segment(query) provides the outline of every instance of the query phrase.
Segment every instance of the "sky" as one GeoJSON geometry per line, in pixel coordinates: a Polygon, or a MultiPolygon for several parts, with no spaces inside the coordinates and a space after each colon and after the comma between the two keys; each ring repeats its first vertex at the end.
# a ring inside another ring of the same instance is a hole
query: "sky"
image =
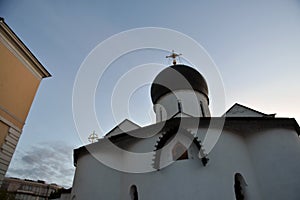
{"type": "MultiPolygon", "coordinates": [[[[51,74],[51,78],[44,79],[39,88],[26,121],[23,132],[6,176],[33,179],[40,179],[67,187],[71,187],[75,169],[72,156],[74,149],[86,144],[77,132],[72,109],[72,95],[77,73],[85,59],[96,46],[110,37],[121,32],[136,28],[151,27],[160,27],[178,31],[192,38],[204,48],[216,64],[224,85],[226,97],[225,110],[229,108],[236,102],[268,114],[277,113],[276,117],[290,117],[300,121],[300,107],[298,106],[300,98],[300,83],[299,79],[300,69],[300,0],[258,0],[246,1],[232,0],[192,1],[188,3],[183,1],[100,1],[57,0],[45,1],[34,1],[0,0],[0,15],[51,74]]],[[[145,49],[124,55],[111,64],[111,70],[106,73],[103,80],[98,84],[95,96],[95,111],[99,121],[103,124],[103,134],[119,123],[121,119],[114,120],[112,116],[109,103],[114,84],[127,71],[138,65],[146,63],[159,63],[165,67],[171,64],[165,57],[169,52],[145,49]]],[[[152,107],[149,91],[149,85],[145,85],[134,92],[131,98],[130,109],[131,113],[130,120],[142,126],[152,123],[153,111],[149,114],[152,107]]],[[[144,74],[149,79],[154,79],[154,74],[144,74]]],[[[91,127],[87,132],[87,136],[97,128],[91,127]]],[[[89,120],[82,122],[89,126],[89,120]]],[[[175,49],[179,54],[181,49],[175,49]]],[[[214,105],[215,99],[210,99],[214,105]]],[[[99,60],[104,59],[99,55],[99,60]]],[[[208,84],[214,85],[207,80],[208,84]]]]}

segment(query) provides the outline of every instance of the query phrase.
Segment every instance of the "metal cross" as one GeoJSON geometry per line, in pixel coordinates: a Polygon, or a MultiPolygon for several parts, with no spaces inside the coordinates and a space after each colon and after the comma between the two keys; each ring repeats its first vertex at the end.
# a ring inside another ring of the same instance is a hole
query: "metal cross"
{"type": "Polygon", "coordinates": [[[183,54],[178,54],[174,52],[174,51],[173,49],[171,55],[165,57],[168,58],[172,58],[173,60],[173,65],[176,65],[177,61],[176,63],[176,58],[182,55],[183,54]]]}
{"type": "Polygon", "coordinates": [[[89,142],[93,143],[97,141],[98,140],[98,136],[95,132],[94,130],[93,133],[89,135],[88,140],[89,142]]]}

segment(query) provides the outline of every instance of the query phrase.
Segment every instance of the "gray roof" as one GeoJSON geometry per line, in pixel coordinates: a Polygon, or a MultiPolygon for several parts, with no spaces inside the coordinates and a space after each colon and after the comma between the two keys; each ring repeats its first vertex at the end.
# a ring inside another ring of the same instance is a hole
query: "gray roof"
{"type": "MultiPolygon", "coordinates": [[[[257,129],[282,128],[291,129],[295,130],[298,135],[300,135],[300,128],[298,124],[294,118],[284,118],[262,117],[233,117],[225,118],[225,122],[223,117],[205,117],[203,118],[185,117],[183,118],[173,118],[164,122],[157,123],[152,125],[133,130],[127,133],[125,132],[112,136],[109,138],[104,138],[99,140],[108,140],[114,143],[117,143],[124,140],[143,140],[143,138],[137,138],[132,135],[147,134],[151,135],[154,133],[160,133],[171,129],[180,125],[181,128],[207,128],[211,125],[218,127],[218,124],[224,122],[224,126],[223,129],[229,130],[233,130],[235,134],[246,135],[250,133],[249,130],[257,129]]],[[[79,156],[90,152],[87,150],[97,144],[97,142],[91,144],[84,146],[74,150],[74,166],[76,166],[77,160],[79,156]]]]}

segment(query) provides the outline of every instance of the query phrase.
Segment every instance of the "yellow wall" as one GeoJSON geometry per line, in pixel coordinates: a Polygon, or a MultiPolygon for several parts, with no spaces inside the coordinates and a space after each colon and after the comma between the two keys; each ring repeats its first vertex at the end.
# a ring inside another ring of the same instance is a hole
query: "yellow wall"
{"type": "Polygon", "coordinates": [[[29,69],[20,62],[16,56],[12,53],[0,42],[0,116],[11,122],[20,129],[22,129],[24,124],[33,100],[38,87],[41,80],[33,74],[29,69]]]}

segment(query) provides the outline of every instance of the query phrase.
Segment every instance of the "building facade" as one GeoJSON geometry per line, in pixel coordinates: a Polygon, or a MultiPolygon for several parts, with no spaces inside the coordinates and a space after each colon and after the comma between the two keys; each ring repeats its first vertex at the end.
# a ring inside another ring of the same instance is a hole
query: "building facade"
{"type": "Polygon", "coordinates": [[[42,79],[51,76],[50,74],[23,43],[4,21],[4,19],[0,17],[0,98],[0,186],[10,163],[13,154],[19,139],[29,111],[39,85],[42,79]]]}
{"type": "Polygon", "coordinates": [[[157,121],[155,124],[149,126],[107,135],[99,141],[74,150],[74,164],[76,168],[71,195],[72,199],[122,199],[126,200],[149,199],[169,199],[252,200],[263,200],[267,199],[278,200],[286,199],[293,200],[300,199],[300,128],[294,118],[275,118],[275,114],[265,114],[238,104],[229,109],[223,117],[211,117],[209,110],[208,88],[204,77],[191,67],[183,65],[173,65],[160,72],[154,80],[151,89],[151,96],[157,121]],[[207,140],[215,137],[219,137],[211,151],[207,152],[209,146],[207,140]]]}
{"type": "Polygon", "coordinates": [[[5,176],[1,189],[4,191],[8,192],[16,200],[47,200],[51,193],[63,188],[55,184],[48,184],[44,181],[40,180],[36,181],[26,179],[10,178],[6,178],[5,176]]]}

